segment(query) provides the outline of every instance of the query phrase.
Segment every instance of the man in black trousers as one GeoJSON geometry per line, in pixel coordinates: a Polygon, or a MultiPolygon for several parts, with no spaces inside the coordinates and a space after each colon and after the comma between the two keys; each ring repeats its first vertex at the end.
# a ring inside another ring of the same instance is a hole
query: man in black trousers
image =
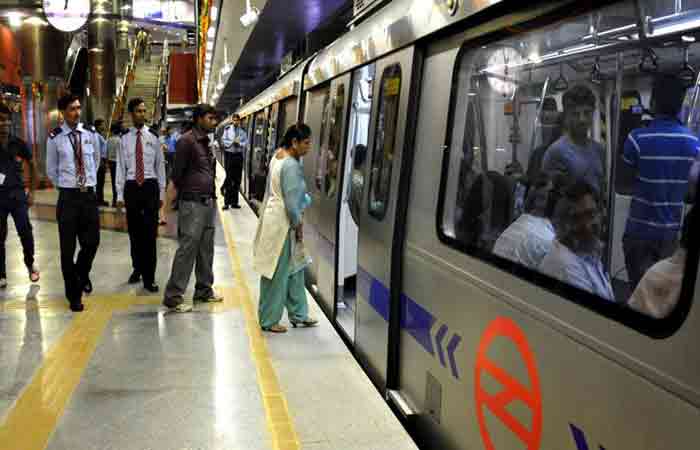
{"type": "Polygon", "coordinates": [[[128,283],[138,283],[142,278],[144,288],[150,292],[158,292],[159,288],[155,282],[155,273],[157,261],[156,247],[159,212],[165,197],[166,182],[164,158],[160,142],[157,135],[145,125],[146,106],[142,98],[134,98],[129,101],[128,110],[131,115],[134,126],[121,138],[121,145],[117,154],[117,186],[118,208],[125,204],[130,242],[133,271],[128,283]]]}
{"type": "Polygon", "coordinates": [[[237,114],[233,116],[232,124],[225,128],[222,138],[222,142],[224,146],[224,161],[226,173],[226,177],[223,188],[225,199],[223,210],[227,210],[230,207],[239,208],[239,192],[241,183],[243,167],[247,142],[247,135],[244,129],[240,125],[240,118],[237,114]]]}
{"type": "Polygon", "coordinates": [[[99,213],[95,189],[97,171],[101,158],[100,150],[94,133],[86,129],[79,123],[81,108],[79,97],[69,93],[58,100],[58,109],[62,112],[64,124],[50,133],[47,143],[46,165],[48,177],[59,191],[59,196],[56,210],[60,242],[61,266],[65,286],[66,296],[73,312],[83,311],[82,294],[92,292],[92,286],[89,275],[99,245],[100,235],[99,213]],[[80,245],[80,251],[76,261],[74,257],[77,241],[80,245]]]}

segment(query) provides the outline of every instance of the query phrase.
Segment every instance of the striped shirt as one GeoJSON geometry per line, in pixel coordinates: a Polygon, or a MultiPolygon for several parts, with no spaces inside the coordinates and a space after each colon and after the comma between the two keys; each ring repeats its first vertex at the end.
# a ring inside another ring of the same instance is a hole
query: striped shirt
{"type": "Polygon", "coordinates": [[[666,239],[675,237],[681,226],[684,199],[688,189],[688,177],[690,168],[700,149],[700,140],[676,120],[668,118],[660,118],[652,121],[648,127],[634,130],[629,134],[625,142],[623,160],[629,165],[637,169],[637,180],[624,235],[646,239],[666,239]]]}

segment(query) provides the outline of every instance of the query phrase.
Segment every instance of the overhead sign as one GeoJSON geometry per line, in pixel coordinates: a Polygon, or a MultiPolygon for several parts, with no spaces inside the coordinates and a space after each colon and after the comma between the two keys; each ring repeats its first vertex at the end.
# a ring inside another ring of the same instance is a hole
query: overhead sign
{"type": "Polygon", "coordinates": [[[490,323],[482,336],[478,348],[475,371],[475,391],[476,409],[481,436],[486,450],[504,450],[495,448],[485,417],[485,413],[487,409],[525,445],[526,450],[539,450],[541,442],[543,417],[542,412],[542,397],[535,357],[523,331],[510,318],[500,317],[490,323]],[[488,355],[490,349],[495,342],[505,339],[514,344],[522,362],[527,370],[528,380],[527,385],[522,384],[518,379],[492,361],[488,355]],[[522,423],[507,410],[508,405],[519,400],[530,410],[532,419],[530,429],[522,423]],[[502,385],[502,390],[494,395],[487,392],[482,383],[482,378],[486,373],[502,385]]]}

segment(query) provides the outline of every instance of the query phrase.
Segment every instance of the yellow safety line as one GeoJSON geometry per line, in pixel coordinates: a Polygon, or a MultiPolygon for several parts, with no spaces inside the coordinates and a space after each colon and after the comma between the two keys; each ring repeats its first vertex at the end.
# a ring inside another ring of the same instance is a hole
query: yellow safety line
{"type": "Polygon", "coordinates": [[[286,398],[281,389],[267,349],[265,337],[260,329],[257,318],[257,314],[253,306],[252,296],[244,275],[236,247],[228,227],[228,216],[220,210],[219,216],[221,220],[225,238],[233,265],[233,270],[235,278],[238,282],[235,289],[239,291],[236,297],[240,299],[250,344],[251,354],[256,367],[258,384],[262,395],[268,428],[272,441],[274,450],[299,450],[301,446],[292,420],[289,412],[286,398]]]}

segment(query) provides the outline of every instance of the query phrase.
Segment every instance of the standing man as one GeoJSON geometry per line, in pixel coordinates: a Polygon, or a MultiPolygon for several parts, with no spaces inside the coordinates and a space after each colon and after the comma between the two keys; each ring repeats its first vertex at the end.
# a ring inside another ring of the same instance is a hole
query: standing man
{"type": "Polygon", "coordinates": [[[10,135],[12,113],[6,105],[0,103],[0,288],[5,288],[7,284],[5,252],[5,244],[8,227],[7,223],[8,215],[12,216],[23,250],[25,266],[28,270],[30,281],[35,282],[39,281],[40,273],[34,262],[34,243],[33,232],[29,217],[28,210],[33,201],[33,192],[38,185],[39,175],[36,167],[32,162],[32,153],[26,143],[10,135]],[[31,179],[30,190],[26,190],[23,179],[23,162],[27,162],[31,170],[31,179]]]}
{"type": "Polygon", "coordinates": [[[646,272],[660,260],[671,257],[676,249],[683,216],[684,203],[688,190],[688,173],[700,150],[700,140],[677,119],[685,97],[686,90],[680,79],[671,75],[657,75],[652,88],[652,107],[655,116],[648,127],[633,130],[625,140],[623,161],[637,171],[636,182],[622,243],[630,286],[633,291],[646,272]]]}
{"type": "Polygon", "coordinates": [[[109,167],[112,191],[112,202],[111,206],[115,209],[117,200],[116,181],[116,172],[117,156],[121,143],[121,137],[123,132],[121,123],[116,123],[111,125],[110,136],[107,142],[107,163],[109,167]]]}
{"type": "Polygon", "coordinates": [[[232,125],[227,126],[224,131],[222,138],[222,142],[224,146],[224,152],[226,176],[224,184],[225,204],[223,208],[226,211],[229,207],[240,208],[239,201],[239,193],[242,176],[245,152],[247,144],[247,134],[240,125],[240,115],[233,115],[232,125]]]}
{"type": "Polygon", "coordinates": [[[193,306],[185,303],[183,296],[188,285],[194,266],[196,279],[194,302],[221,302],[223,298],[215,294],[212,288],[214,280],[213,267],[215,223],[216,218],[215,173],[215,159],[210,149],[208,134],[212,132],[216,125],[216,111],[211,105],[201,104],[195,107],[193,113],[194,126],[192,130],[184,134],[177,143],[177,147],[172,179],[178,198],[178,235],[179,247],[173,260],[171,276],[165,291],[163,304],[174,312],[190,312],[193,306]]]}
{"type": "Polygon", "coordinates": [[[166,184],[164,159],[159,139],[145,124],[146,106],[142,98],[134,98],[128,102],[128,109],[134,125],[121,139],[121,143],[117,155],[117,184],[118,208],[125,204],[130,242],[133,271],[128,281],[131,285],[143,279],[143,287],[150,292],[158,292],[159,288],[154,282],[157,259],[156,245],[159,214],[165,195],[166,184]]]}
{"type": "Polygon", "coordinates": [[[96,119],[94,122],[94,129],[101,159],[97,175],[97,197],[99,206],[110,206],[104,199],[104,186],[106,177],[107,165],[107,155],[106,124],[105,119],[96,119]]]}
{"type": "Polygon", "coordinates": [[[97,169],[101,158],[94,133],[87,130],[79,123],[81,108],[79,97],[72,94],[66,94],[58,100],[58,108],[63,114],[64,122],[62,126],[52,131],[47,142],[47,173],[53,184],[60,191],[56,210],[59,233],[61,260],[61,267],[64,279],[66,296],[72,311],[78,312],[83,310],[82,293],[92,293],[92,286],[89,276],[94,258],[99,245],[100,232],[99,215],[95,190],[97,169]],[[80,246],[80,251],[75,262],[76,239],[80,246]]]}

